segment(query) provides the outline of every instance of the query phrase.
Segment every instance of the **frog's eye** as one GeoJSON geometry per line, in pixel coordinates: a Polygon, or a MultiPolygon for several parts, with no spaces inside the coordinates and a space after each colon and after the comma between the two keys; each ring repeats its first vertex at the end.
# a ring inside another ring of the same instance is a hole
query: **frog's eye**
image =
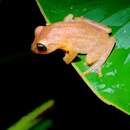
{"type": "Polygon", "coordinates": [[[41,43],[37,43],[37,47],[38,51],[47,51],[47,47],[43,44],[41,43]]]}

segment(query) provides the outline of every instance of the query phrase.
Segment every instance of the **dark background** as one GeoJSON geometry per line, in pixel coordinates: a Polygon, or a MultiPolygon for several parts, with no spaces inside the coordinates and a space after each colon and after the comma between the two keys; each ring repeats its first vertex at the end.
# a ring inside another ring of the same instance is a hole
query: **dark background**
{"type": "Polygon", "coordinates": [[[81,130],[90,130],[96,127],[96,129],[115,129],[119,128],[127,130],[130,129],[130,117],[123,113],[113,107],[107,105],[97,98],[93,93],[83,81],[72,67],[71,65],[66,65],[62,60],[63,52],[57,51],[51,54],[44,56],[33,54],[30,49],[30,47],[34,37],[34,29],[39,25],[45,24],[44,18],[41,14],[34,0],[6,0],[2,1],[0,1],[0,130],[7,128],[23,116],[45,101],[49,99],[54,99],[56,102],[55,106],[51,112],[50,111],[49,117],[53,119],[54,123],[53,129],[61,130],[64,129],[73,129],[78,128],[81,130]]]}

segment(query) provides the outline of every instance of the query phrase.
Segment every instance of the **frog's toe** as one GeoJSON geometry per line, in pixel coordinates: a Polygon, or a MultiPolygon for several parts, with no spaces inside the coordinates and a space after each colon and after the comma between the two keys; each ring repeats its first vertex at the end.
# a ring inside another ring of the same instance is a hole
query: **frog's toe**
{"type": "Polygon", "coordinates": [[[89,68],[88,70],[84,72],[80,75],[82,78],[90,73],[91,71],[89,68]]]}
{"type": "Polygon", "coordinates": [[[81,77],[83,77],[93,72],[96,72],[100,78],[101,76],[102,78],[102,74],[101,67],[97,67],[96,65],[92,65],[90,68],[81,74],[81,77]]]}

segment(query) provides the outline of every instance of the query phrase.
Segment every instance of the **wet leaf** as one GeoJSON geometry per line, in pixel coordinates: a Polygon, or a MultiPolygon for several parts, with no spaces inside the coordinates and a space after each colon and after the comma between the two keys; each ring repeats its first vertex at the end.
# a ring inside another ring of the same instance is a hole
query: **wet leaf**
{"type": "MultiPolygon", "coordinates": [[[[76,16],[83,16],[91,19],[105,24],[111,27],[113,31],[112,34],[116,39],[117,40],[116,45],[114,49],[104,65],[102,71],[103,75],[102,77],[98,77],[97,73],[92,73],[84,77],[83,78],[83,79],[90,88],[101,100],[110,105],[112,105],[126,113],[130,115],[130,82],[129,78],[130,74],[130,0],[96,0],[61,0],[63,1],[55,0],[36,0],[37,3],[41,11],[47,22],[52,23],[52,22],[56,22],[63,19],[65,16],[71,13],[75,15],[76,16]]],[[[80,74],[89,67],[84,64],[84,57],[86,56],[80,55],[79,54],[79,58],[81,58],[81,61],[74,61],[72,64],[76,71],[80,74]]]]}

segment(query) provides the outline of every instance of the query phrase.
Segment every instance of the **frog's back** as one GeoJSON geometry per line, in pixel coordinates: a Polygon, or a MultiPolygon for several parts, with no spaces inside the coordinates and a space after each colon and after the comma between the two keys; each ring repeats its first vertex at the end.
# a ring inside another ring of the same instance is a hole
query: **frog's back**
{"type": "Polygon", "coordinates": [[[73,21],[71,22],[59,22],[54,24],[55,27],[54,27],[57,31],[57,29],[62,33],[62,37],[63,36],[68,40],[71,45],[72,43],[72,47],[78,51],[78,52],[82,53],[86,53],[91,50],[94,46],[100,46],[101,43],[98,41],[102,41],[100,40],[103,39],[107,37],[107,33],[105,33],[100,29],[96,28],[91,25],[87,24],[86,22],[78,21],[73,21]]]}
{"type": "Polygon", "coordinates": [[[53,26],[55,29],[62,30],[62,31],[67,33],[71,35],[72,33],[77,34],[81,33],[84,34],[84,33],[87,34],[93,35],[91,34],[92,32],[95,33],[93,32],[97,33],[98,32],[99,34],[99,31],[102,32],[100,29],[96,28],[91,25],[87,24],[86,22],[80,21],[65,22],[64,21],[62,22],[58,22],[53,24],[53,26]]]}

